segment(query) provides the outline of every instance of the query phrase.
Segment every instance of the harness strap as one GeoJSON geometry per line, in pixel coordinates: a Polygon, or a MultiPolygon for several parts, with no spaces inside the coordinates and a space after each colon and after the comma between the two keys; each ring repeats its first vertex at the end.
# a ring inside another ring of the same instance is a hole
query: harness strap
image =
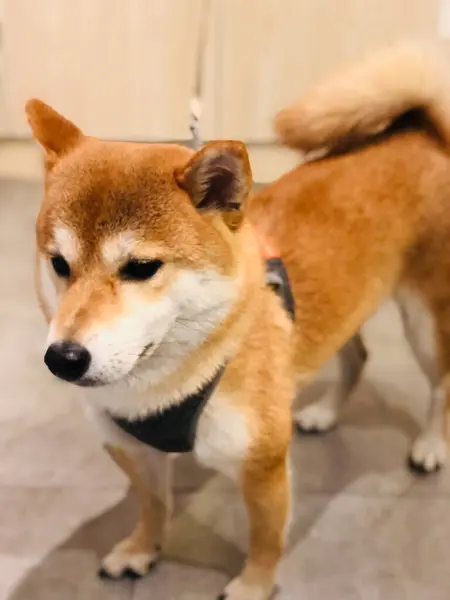
{"type": "Polygon", "coordinates": [[[258,229],[254,229],[261,251],[263,257],[266,262],[266,284],[273,289],[276,294],[281,298],[284,307],[294,322],[295,319],[295,303],[287,272],[283,261],[280,256],[280,253],[273,242],[259,233],[258,229]]]}
{"type": "Polygon", "coordinates": [[[205,384],[199,391],[187,397],[181,402],[162,410],[137,419],[130,419],[110,415],[115,423],[124,431],[139,441],[165,453],[184,453],[192,451],[195,443],[196,433],[198,420],[207,402],[214,392],[220,381],[225,370],[225,363],[210,381],[205,384]]]}
{"type": "Polygon", "coordinates": [[[281,298],[284,307],[293,322],[295,319],[295,303],[287,272],[284,263],[280,257],[274,257],[266,261],[266,284],[273,289],[276,294],[281,298]]]}

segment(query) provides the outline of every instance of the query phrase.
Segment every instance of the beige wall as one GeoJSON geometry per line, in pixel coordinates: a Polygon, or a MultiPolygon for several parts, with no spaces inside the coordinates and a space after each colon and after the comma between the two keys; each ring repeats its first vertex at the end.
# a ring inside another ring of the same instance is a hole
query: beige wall
{"type": "MultiPolygon", "coordinates": [[[[73,119],[90,133],[113,138],[162,139],[188,137],[188,109],[194,78],[196,45],[202,0],[0,0],[3,4],[0,86],[0,136],[29,136],[23,115],[23,104],[29,96],[39,96],[73,119]]],[[[211,31],[204,70],[205,83],[203,133],[205,137],[235,137],[250,140],[271,139],[271,118],[275,110],[292,99],[326,71],[373,46],[405,36],[434,36],[437,31],[439,0],[212,0],[211,31]]],[[[257,157],[264,156],[266,178],[272,175],[274,158],[265,150],[258,150],[257,157]]],[[[275,171],[287,163],[278,160],[275,171]]]]}
{"type": "Polygon", "coordinates": [[[372,46],[385,43],[404,36],[432,35],[436,32],[437,2],[432,0],[224,0],[224,66],[223,70],[224,88],[224,132],[226,136],[250,138],[270,137],[271,132],[270,121],[274,111],[290,101],[315,80],[344,61],[354,58],[372,46]],[[242,14],[245,5],[245,19],[242,14]]]}
{"type": "Polygon", "coordinates": [[[186,120],[187,104],[194,73],[194,47],[190,39],[196,33],[200,0],[5,0],[3,31],[3,73],[7,115],[3,125],[5,132],[13,134],[27,133],[21,108],[29,95],[39,96],[80,122],[82,126],[98,135],[116,137],[176,137],[186,135],[186,120]]]}

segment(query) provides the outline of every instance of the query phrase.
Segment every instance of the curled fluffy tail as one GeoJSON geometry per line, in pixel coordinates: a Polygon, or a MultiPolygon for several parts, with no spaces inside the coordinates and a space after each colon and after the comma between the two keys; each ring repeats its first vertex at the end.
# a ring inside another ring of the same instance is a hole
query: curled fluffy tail
{"type": "Polygon", "coordinates": [[[331,150],[362,141],[386,129],[402,115],[414,109],[421,109],[444,143],[450,147],[450,94],[439,53],[434,49],[403,44],[382,51],[343,71],[314,87],[292,106],[282,110],[275,119],[275,126],[278,136],[285,145],[307,152],[317,150],[331,150]]]}

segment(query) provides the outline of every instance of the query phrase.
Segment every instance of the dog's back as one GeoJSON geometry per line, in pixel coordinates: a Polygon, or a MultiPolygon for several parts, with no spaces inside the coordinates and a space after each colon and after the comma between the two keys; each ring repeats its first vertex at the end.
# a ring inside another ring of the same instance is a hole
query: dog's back
{"type": "Polygon", "coordinates": [[[408,46],[402,46],[384,52],[314,88],[295,105],[282,111],[276,118],[276,128],[283,143],[307,152],[321,152],[323,157],[301,165],[255,195],[248,206],[254,224],[275,242],[287,264],[297,304],[297,366],[299,374],[308,378],[323,362],[346,342],[400,282],[411,284],[431,303],[450,296],[450,287],[445,287],[450,274],[450,201],[450,97],[447,93],[438,59],[430,53],[408,46]]]}

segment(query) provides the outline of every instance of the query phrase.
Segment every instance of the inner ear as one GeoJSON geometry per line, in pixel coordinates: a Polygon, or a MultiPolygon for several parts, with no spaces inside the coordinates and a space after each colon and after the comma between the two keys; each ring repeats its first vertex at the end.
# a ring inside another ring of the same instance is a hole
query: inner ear
{"type": "Polygon", "coordinates": [[[188,192],[195,206],[200,210],[211,210],[228,211],[240,208],[251,188],[252,180],[251,170],[247,152],[244,144],[236,141],[228,142],[211,142],[206,145],[190,159],[187,165],[176,171],[175,176],[178,185],[188,192]]]}

